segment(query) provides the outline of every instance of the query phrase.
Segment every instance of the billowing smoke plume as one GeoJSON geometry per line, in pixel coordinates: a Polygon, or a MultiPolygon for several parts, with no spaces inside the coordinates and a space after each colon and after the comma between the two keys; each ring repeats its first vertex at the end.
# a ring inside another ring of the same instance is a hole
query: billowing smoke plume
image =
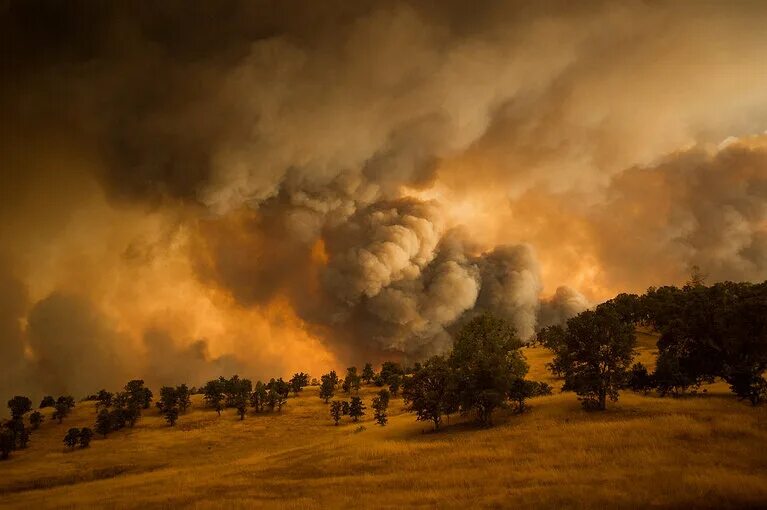
{"type": "Polygon", "coordinates": [[[84,393],[137,374],[157,383],[183,379],[192,384],[219,372],[241,370],[258,377],[398,356],[414,359],[448,349],[452,331],[473,315],[487,311],[510,319],[523,338],[619,291],[640,291],[649,285],[682,281],[693,264],[715,279],[767,279],[766,142],[758,134],[767,129],[767,70],[760,64],[767,49],[767,6],[756,3],[541,2],[304,2],[227,0],[220,2],[3,2],[0,12],[0,109],[0,329],[2,358],[20,360],[0,381],[0,393],[15,387],[84,393]]]}

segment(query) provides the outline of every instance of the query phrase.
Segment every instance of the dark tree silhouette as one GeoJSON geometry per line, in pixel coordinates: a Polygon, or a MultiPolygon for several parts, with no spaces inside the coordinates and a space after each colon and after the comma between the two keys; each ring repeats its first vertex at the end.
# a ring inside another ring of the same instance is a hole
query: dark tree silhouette
{"type": "Polygon", "coordinates": [[[15,442],[14,435],[12,431],[6,427],[0,427],[0,460],[6,460],[15,447],[15,442]]]}
{"type": "Polygon", "coordinates": [[[356,396],[351,398],[349,406],[349,415],[355,423],[365,414],[366,408],[361,398],[356,396]]]}
{"type": "Polygon", "coordinates": [[[32,402],[28,397],[22,396],[15,396],[7,402],[7,405],[10,410],[13,419],[19,419],[23,417],[23,415],[30,411],[32,407],[32,402]]]}
{"type": "Polygon", "coordinates": [[[176,394],[178,403],[179,411],[182,413],[186,412],[187,408],[191,405],[191,393],[189,389],[186,384],[182,384],[176,387],[176,394]]]}
{"type": "Polygon", "coordinates": [[[40,426],[44,420],[44,416],[39,411],[35,411],[31,413],[29,418],[30,424],[33,430],[37,430],[40,426]]]}
{"type": "Polygon", "coordinates": [[[562,368],[565,379],[564,390],[574,390],[586,409],[605,410],[607,398],[617,402],[620,389],[626,378],[626,372],[634,356],[634,348],[636,341],[634,333],[634,325],[623,321],[621,315],[611,303],[597,306],[596,310],[583,312],[567,321],[566,329],[558,328],[553,331],[560,337],[555,352],[555,364],[562,368]]]}
{"type": "Polygon", "coordinates": [[[390,394],[387,390],[383,389],[372,399],[372,405],[374,412],[374,420],[378,425],[385,426],[388,421],[387,410],[390,398],[390,394]]]}
{"type": "Polygon", "coordinates": [[[254,408],[255,412],[259,413],[263,411],[267,403],[268,397],[268,392],[266,386],[266,384],[260,381],[257,381],[253,392],[250,397],[250,405],[254,408]]]}
{"type": "Polygon", "coordinates": [[[486,426],[491,424],[493,411],[504,402],[511,384],[515,379],[523,378],[527,371],[528,367],[519,349],[522,345],[513,327],[507,321],[488,315],[481,315],[468,322],[459,332],[456,338],[449,362],[455,374],[458,399],[462,413],[474,412],[479,423],[486,426]]]}
{"type": "Polygon", "coordinates": [[[89,446],[94,434],[92,430],[87,427],[85,427],[80,430],[79,438],[79,442],[80,448],[85,448],[89,447],[89,446]]]}
{"type": "Polygon", "coordinates": [[[538,396],[550,395],[552,391],[550,386],[546,383],[527,380],[520,378],[516,378],[511,384],[509,391],[509,399],[515,403],[515,412],[519,414],[523,413],[526,409],[525,403],[527,399],[538,396]]]}
{"type": "Polygon", "coordinates": [[[55,410],[52,416],[60,424],[65,417],[69,415],[71,409],[75,407],[75,402],[73,397],[69,396],[60,396],[57,400],[55,404],[55,410]]]}
{"type": "Polygon", "coordinates": [[[78,444],[80,436],[80,428],[70,428],[64,438],[63,441],[68,448],[72,449],[78,444]]]}
{"type": "Polygon", "coordinates": [[[371,362],[367,362],[364,366],[361,374],[361,378],[366,384],[370,384],[373,379],[375,375],[371,362]]]}
{"type": "Polygon", "coordinates": [[[39,406],[39,408],[41,408],[54,407],[56,402],[54,398],[51,396],[45,396],[42,400],[39,406]]]}
{"type": "Polygon", "coordinates": [[[416,414],[416,419],[420,421],[433,421],[435,431],[440,427],[443,415],[448,415],[458,410],[457,382],[448,362],[443,356],[435,356],[426,361],[422,367],[406,380],[403,391],[403,396],[407,410],[416,414]]]}
{"type": "Polygon", "coordinates": [[[162,415],[170,426],[174,426],[179,416],[179,404],[177,388],[165,386],[160,389],[160,399],[156,404],[162,415]]]}
{"type": "Polygon", "coordinates": [[[636,362],[631,368],[628,375],[627,385],[633,392],[643,392],[645,394],[651,390],[654,384],[653,379],[648,372],[646,367],[640,362],[636,362]]]}
{"type": "Polygon", "coordinates": [[[304,387],[308,386],[309,382],[309,374],[301,372],[299,373],[295,373],[289,382],[290,388],[292,392],[296,395],[303,390],[304,387]]]}
{"type": "Polygon", "coordinates": [[[107,409],[103,409],[99,411],[97,416],[95,429],[97,433],[105,437],[113,430],[113,424],[112,415],[107,409]]]}
{"type": "Polygon", "coordinates": [[[335,392],[335,389],[338,382],[338,378],[335,371],[332,371],[327,374],[321,375],[321,383],[319,393],[320,398],[326,403],[332,398],[335,392]]]}
{"type": "Polygon", "coordinates": [[[652,379],[659,395],[663,397],[669,395],[676,397],[685,392],[690,387],[697,386],[696,380],[688,375],[681,367],[679,359],[669,351],[659,353],[652,379]]]}
{"type": "Polygon", "coordinates": [[[358,392],[360,387],[360,377],[357,373],[357,367],[349,367],[343,383],[342,388],[345,393],[349,393],[352,391],[358,392]]]}
{"type": "Polygon", "coordinates": [[[219,416],[224,408],[224,383],[220,380],[212,380],[207,382],[203,390],[204,399],[206,403],[206,405],[215,409],[219,416]]]}
{"type": "Polygon", "coordinates": [[[96,409],[103,408],[107,408],[111,407],[114,395],[110,392],[103,389],[97,393],[96,398],[96,409]]]}
{"type": "Polygon", "coordinates": [[[330,406],[330,414],[336,426],[339,424],[342,414],[342,405],[340,401],[334,399],[330,406]]]}
{"type": "Polygon", "coordinates": [[[387,382],[389,386],[389,390],[391,394],[395,396],[398,395],[402,382],[402,376],[395,374],[393,374],[388,377],[387,382]]]}

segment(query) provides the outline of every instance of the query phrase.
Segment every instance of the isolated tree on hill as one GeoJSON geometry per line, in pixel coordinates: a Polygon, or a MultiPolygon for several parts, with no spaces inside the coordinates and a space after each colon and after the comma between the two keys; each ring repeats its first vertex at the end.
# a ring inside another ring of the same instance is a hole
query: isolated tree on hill
{"type": "Polygon", "coordinates": [[[515,411],[519,414],[523,413],[526,409],[525,401],[533,397],[547,395],[551,394],[551,388],[547,383],[532,381],[520,378],[516,378],[511,384],[509,392],[509,399],[515,403],[515,411]]]}
{"type": "Polygon", "coordinates": [[[179,406],[177,388],[165,386],[160,389],[160,399],[156,404],[161,413],[170,426],[174,426],[179,416],[179,406]]]}
{"type": "Polygon", "coordinates": [[[443,415],[448,415],[456,411],[458,407],[457,390],[456,380],[447,360],[441,356],[435,356],[426,361],[422,367],[406,380],[403,391],[403,397],[408,411],[415,413],[417,421],[433,421],[435,431],[439,429],[443,415]]]}
{"type": "Polygon", "coordinates": [[[7,405],[10,410],[13,419],[19,419],[23,417],[23,415],[30,411],[32,407],[32,402],[28,397],[22,396],[15,396],[7,402],[7,405]]]}
{"type": "Polygon", "coordinates": [[[80,436],[80,428],[70,428],[65,436],[63,440],[67,447],[74,448],[78,444],[80,436]]]}
{"type": "Polygon", "coordinates": [[[97,415],[96,424],[95,428],[96,432],[104,437],[113,430],[112,419],[112,414],[106,409],[101,409],[97,415]]]}
{"type": "Polygon", "coordinates": [[[648,372],[646,367],[640,362],[633,364],[629,372],[628,377],[627,385],[633,392],[642,392],[646,394],[653,386],[653,381],[651,376],[648,372]]]}
{"type": "Polygon", "coordinates": [[[219,416],[224,407],[224,384],[219,380],[212,380],[207,382],[203,390],[204,399],[206,403],[206,405],[215,409],[219,416]]]}
{"type": "Polygon", "coordinates": [[[321,376],[321,383],[319,393],[320,399],[321,397],[326,404],[332,398],[335,392],[335,388],[338,382],[338,378],[334,370],[321,376]]]}
{"type": "Polygon", "coordinates": [[[57,420],[60,425],[64,417],[68,416],[72,408],[74,408],[75,404],[74,398],[70,396],[60,396],[57,400],[55,406],[55,410],[53,414],[53,418],[57,420]]]}
{"type": "Polygon", "coordinates": [[[355,396],[351,398],[349,406],[349,415],[355,423],[365,414],[366,407],[360,397],[355,396]]]}
{"type": "Polygon", "coordinates": [[[87,427],[85,427],[80,430],[79,438],[79,442],[80,448],[85,448],[89,447],[89,446],[94,434],[92,430],[87,427]]]}
{"type": "Polygon", "coordinates": [[[45,396],[42,400],[39,406],[39,408],[41,408],[54,407],[56,402],[54,398],[51,396],[45,396]]]}
{"type": "Polygon", "coordinates": [[[493,411],[503,403],[513,380],[525,377],[528,367],[520,350],[522,343],[516,335],[515,329],[505,320],[488,315],[481,315],[468,322],[459,332],[455,340],[449,363],[455,375],[456,386],[461,410],[465,413],[474,412],[479,423],[486,426],[491,424],[493,411]]]}
{"type": "Polygon", "coordinates": [[[342,405],[340,401],[334,399],[330,406],[330,414],[336,426],[339,424],[342,414],[342,405]]]}
{"type": "Polygon", "coordinates": [[[555,353],[555,363],[564,368],[565,385],[562,389],[575,391],[586,409],[605,410],[607,398],[617,402],[620,389],[626,379],[626,372],[634,356],[635,337],[633,324],[624,322],[612,305],[599,305],[596,310],[583,312],[568,320],[566,329],[562,330],[561,345],[555,353]]]}
{"type": "Polygon", "coordinates": [[[289,382],[290,387],[292,392],[296,395],[303,390],[304,387],[308,386],[309,382],[309,374],[298,372],[300,373],[295,373],[289,382]]]}
{"type": "Polygon", "coordinates": [[[37,430],[40,426],[44,420],[44,416],[39,411],[35,411],[31,413],[29,418],[30,424],[33,430],[37,430]]]}
{"type": "Polygon", "coordinates": [[[375,375],[371,362],[367,362],[364,367],[361,373],[361,378],[366,384],[370,384],[373,379],[375,375]]]}
{"type": "Polygon", "coordinates": [[[374,420],[378,425],[385,426],[388,420],[387,411],[390,398],[389,392],[384,389],[379,391],[378,395],[373,398],[372,405],[374,412],[374,420]]]}

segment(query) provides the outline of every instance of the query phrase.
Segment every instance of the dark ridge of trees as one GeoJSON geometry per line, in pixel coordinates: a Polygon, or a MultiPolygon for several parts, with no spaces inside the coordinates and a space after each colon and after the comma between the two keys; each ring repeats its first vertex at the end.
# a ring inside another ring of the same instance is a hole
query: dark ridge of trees
{"type": "Polygon", "coordinates": [[[767,282],[757,284],[728,282],[705,286],[705,275],[696,268],[687,284],[680,288],[675,286],[652,287],[643,295],[621,294],[590,312],[585,312],[571,319],[565,327],[547,328],[539,333],[538,340],[556,354],[550,368],[555,375],[565,378],[565,389],[584,388],[584,378],[573,373],[573,363],[577,362],[573,345],[567,346],[564,339],[578,335],[593,346],[593,338],[601,335],[603,348],[622,359],[613,368],[608,386],[617,398],[616,381],[627,356],[625,348],[626,329],[638,324],[649,327],[659,333],[656,370],[651,375],[640,363],[623,372],[623,387],[646,393],[654,388],[660,396],[677,397],[692,389],[720,378],[728,383],[733,393],[740,399],[757,406],[767,398],[767,381],[764,376],[767,365],[767,282]],[[597,331],[593,321],[606,310],[611,310],[610,328],[597,331]],[[588,322],[592,322],[592,331],[588,331],[588,322]]]}

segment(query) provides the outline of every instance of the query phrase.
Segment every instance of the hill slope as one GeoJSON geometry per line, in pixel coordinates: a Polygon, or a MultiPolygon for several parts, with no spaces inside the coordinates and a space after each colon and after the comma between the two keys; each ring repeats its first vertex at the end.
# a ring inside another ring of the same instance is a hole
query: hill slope
{"type": "MultiPolygon", "coordinates": [[[[314,387],[308,387],[300,397],[291,399],[281,413],[248,416],[243,422],[229,409],[220,418],[195,396],[192,410],[181,417],[176,428],[169,428],[153,409],[133,428],[111,434],[106,440],[95,439],[89,449],[66,452],[61,440],[69,427],[93,426],[95,411],[92,403],[81,403],[61,426],[48,420],[32,437],[31,446],[0,465],[0,506],[4,508],[47,508],[104,506],[112,508],[233,508],[278,507],[284,508],[523,507],[686,506],[704,507],[767,506],[767,408],[753,408],[734,399],[722,383],[710,386],[706,395],[676,399],[663,399],[626,392],[604,413],[584,413],[572,393],[534,399],[529,412],[521,416],[498,412],[493,429],[481,430],[455,416],[442,433],[424,433],[430,426],[401,411],[401,399],[392,400],[390,422],[384,429],[372,423],[372,410],[359,425],[347,421],[335,428],[314,387]]],[[[532,378],[548,379],[544,365],[550,355],[541,349],[527,349],[532,378]]],[[[640,338],[640,359],[652,363],[651,338],[640,338]]],[[[368,406],[375,387],[361,391],[368,406]]]]}

